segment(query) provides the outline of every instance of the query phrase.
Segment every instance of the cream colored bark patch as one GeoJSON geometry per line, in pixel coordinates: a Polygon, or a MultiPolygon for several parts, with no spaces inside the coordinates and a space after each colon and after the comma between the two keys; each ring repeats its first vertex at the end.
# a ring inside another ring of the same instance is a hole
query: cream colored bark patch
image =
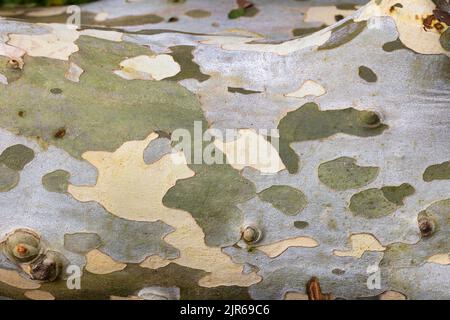
{"type": "Polygon", "coordinates": [[[450,265],[450,254],[437,254],[432,256],[427,259],[427,262],[443,265],[450,265]]]}
{"type": "Polygon", "coordinates": [[[98,274],[107,274],[123,270],[127,265],[122,263],[117,262],[107,255],[96,249],[94,249],[86,254],[86,270],[91,273],[98,274]]]}
{"type": "Polygon", "coordinates": [[[378,240],[374,236],[370,234],[360,233],[362,234],[355,234],[350,236],[350,240],[352,249],[347,251],[334,250],[333,253],[334,255],[343,257],[347,257],[349,256],[357,258],[361,258],[365,251],[384,251],[386,248],[382,246],[378,240]]]}
{"type": "Polygon", "coordinates": [[[26,279],[20,275],[17,271],[13,270],[0,269],[0,281],[10,286],[22,289],[28,289],[26,290],[36,289],[42,286],[38,283],[28,279],[26,279]]]}
{"type": "Polygon", "coordinates": [[[304,247],[311,248],[316,247],[319,245],[317,241],[312,238],[308,237],[298,237],[284,240],[272,244],[255,247],[259,250],[263,252],[271,258],[276,257],[280,255],[290,247],[304,247]]]}
{"type": "Polygon", "coordinates": [[[9,58],[12,59],[18,60],[18,61],[23,63],[22,57],[26,52],[23,50],[14,46],[6,44],[9,40],[9,37],[5,35],[2,36],[2,40],[0,43],[0,56],[4,56],[9,58]]]}
{"type": "MultiPolygon", "coordinates": [[[[392,17],[395,21],[401,42],[407,47],[421,54],[443,54],[450,55],[441,45],[439,41],[440,34],[436,29],[425,30],[423,24],[423,18],[433,14],[436,5],[430,0],[382,0],[379,5],[373,0],[365,6],[354,20],[357,21],[362,21],[370,19],[371,17],[388,16],[392,17]],[[401,4],[403,8],[393,7],[397,4],[401,4]]],[[[371,25],[369,22],[368,26],[370,29],[371,25]]]]}
{"type": "Polygon", "coordinates": [[[98,22],[102,22],[107,20],[109,15],[107,12],[101,12],[97,14],[94,18],[94,20],[98,22]]]}
{"type": "Polygon", "coordinates": [[[120,63],[121,70],[116,70],[115,73],[125,79],[130,80],[136,79],[145,80],[161,80],[165,78],[171,77],[177,74],[181,71],[180,65],[176,62],[174,60],[172,56],[165,54],[151,56],[143,55],[128,59],[125,60],[120,63]]]}
{"type": "Polygon", "coordinates": [[[159,269],[159,268],[167,266],[172,261],[165,259],[162,258],[158,255],[153,255],[151,256],[146,258],[140,265],[141,267],[151,269],[159,269]]]}
{"type": "Polygon", "coordinates": [[[68,70],[65,74],[65,78],[73,82],[79,82],[79,78],[84,71],[82,68],[75,64],[76,63],[71,62],[68,70]]]}
{"type": "Polygon", "coordinates": [[[316,7],[310,7],[307,11],[305,15],[304,22],[321,22],[328,25],[331,25],[337,22],[336,16],[341,16],[345,18],[356,11],[354,10],[345,10],[339,9],[335,6],[318,6],[316,7]]]}
{"type": "Polygon", "coordinates": [[[307,294],[298,292],[290,291],[291,292],[286,292],[284,296],[284,300],[309,300],[308,296],[307,294]]]}
{"type": "Polygon", "coordinates": [[[276,173],[286,168],[285,167],[275,147],[262,136],[252,129],[242,129],[237,131],[238,137],[236,140],[225,142],[219,139],[215,139],[214,142],[215,146],[226,155],[228,163],[236,169],[240,170],[247,166],[252,167],[264,174],[276,173]]]}
{"type": "Polygon", "coordinates": [[[68,190],[78,201],[97,201],[111,213],[125,219],[140,221],[161,221],[173,227],[175,231],[165,236],[164,241],[180,250],[180,257],[169,261],[186,267],[203,270],[210,273],[198,281],[199,285],[207,287],[226,286],[249,286],[261,281],[261,277],[253,273],[243,274],[243,265],[235,264],[228,255],[222,252],[220,248],[206,246],[204,240],[205,234],[190,213],[182,210],[167,208],[162,204],[162,200],[167,191],[174,186],[177,180],[192,177],[195,173],[186,165],[186,160],[182,152],[166,155],[156,162],[148,165],[144,162],[143,153],[151,141],[158,138],[157,133],[151,133],[145,140],[126,142],[113,153],[105,152],[85,152],[82,157],[97,167],[99,173],[96,186],[69,186],[68,190]]]}
{"type": "Polygon", "coordinates": [[[316,96],[316,97],[324,95],[326,92],[325,88],[323,86],[316,82],[311,80],[308,80],[303,83],[299,89],[293,92],[286,95],[288,97],[303,98],[307,96],[316,96]]]}
{"type": "Polygon", "coordinates": [[[248,43],[249,42],[262,39],[258,38],[220,37],[214,37],[200,42],[207,44],[219,44],[224,50],[239,51],[246,51],[263,52],[274,53],[280,55],[287,55],[300,50],[310,47],[320,46],[327,42],[331,35],[331,31],[322,30],[308,36],[287,41],[280,44],[248,43]]]}
{"type": "Polygon", "coordinates": [[[79,32],[67,25],[63,24],[49,24],[43,26],[48,26],[52,28],[52,32],[48,34],[36,35],[10,34],[10,39],[8,43],[9,44],[25,51],[29,55],[35,57],[44,57],[62,60],[68,60],[70,55],[80,49],[73,43],[79,38],[79,32]]]}
{"type": "Polygon", "coordinates": [[[122,41],[123,33],[115,31],[102,30],[92,29],[88,29],[80,31],[80,35],[87,36],[89,36],[97,38],[111,41],[118,42],[122,41]]]}
{"type": "Polygon", "coordinates": [[[4,43],[0,43],[0,55],[3,56],[13,59],[21,58],[25,53],[25,51],[21,49],[4,43]]]}
{"type": "Polygon", "coordinates": [[[262,34],[254,32],[249,30],[238,28],[229,28],[231,29],[226,29],[222,32],[225,33],[229,33],[240,36],[247,37],[261,38],[261,39],[265,37],[262,34]]]}
{"type": "Polygon", "coordinates": [[[24,293],[25,297],[26,297],[33,300],[55,300],[55,297],[50,293],[46,291],[40,290],[29,290],[31,291],[27,291],[24,293]]]}

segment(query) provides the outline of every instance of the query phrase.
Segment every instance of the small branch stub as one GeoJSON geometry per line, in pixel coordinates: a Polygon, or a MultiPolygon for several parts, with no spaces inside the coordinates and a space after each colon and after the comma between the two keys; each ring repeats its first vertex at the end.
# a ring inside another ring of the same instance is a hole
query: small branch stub
{"type": "Polygon", "coordinates": [[[20,229],[9,235],[5,241],[4,251],[7,256],[13,261],[20,263],[28,263],[36,259],[42,250],[42,247],[40,238],[37,234],[30,230],[20,229]]]}
{"type": "Polygon", "coordinates": [[[261,231],[257,228],[253,226],[246,226],[243,231],[242,234],[242,238],[245,242],[250,243],[255,243],[259,241],[261,237],[261,231]]]}
{"type": "Polygon", "coordinates": [[[361,112],[360,119],[362,126],[366,127],[367,128],[376,128],[380,126],[381,124],[381,118],[376,112],[372,111],[367,111],[362,113],[361,112]]]}
{"type": "Polygon", "coordinates": [[[436,228],[434,220],[425,213],[418,216],[418,226],[422,237],[429,237],[434,233],[436,228]]]}
{"type": "Polygon", "coordinates": [[[33,280],[48,281],[54,281],[59,275],[61,271],[62,265],[61,260],[56,252],[48,251],[46,254],[39,256],[39,258],[30,265],[30,272],[29,270],[30,275],[33,280]]]}

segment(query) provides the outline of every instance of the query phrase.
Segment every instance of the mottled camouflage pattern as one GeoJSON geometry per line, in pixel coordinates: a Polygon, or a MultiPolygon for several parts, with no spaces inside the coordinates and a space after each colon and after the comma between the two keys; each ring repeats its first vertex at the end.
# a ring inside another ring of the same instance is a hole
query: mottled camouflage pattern
{"type": "Polygon", "coordinates": [[[238,5],[233,1],[132,1],[104,0],[82,6],[80,30],[58,31],[69,15],[64,8],[18,9],[1,12],[0,37],[0,234],[3,240],[0,261],[0,298],[27,299],[308,299],[306,288],[310,278],[318,278],[322,291],[343,299],[450,299],[450,58],[447,23],[428,19],[436,7],[431,0],[375,0],[363,7],[366,1],[331,1],[259,0],[241,17],[227,16],[238,5]],[[268,174],[253,166],[238,168],[229,164],[184,164],[177,167],[170,162],[171,134],[180,127],[193,132],[194,121],[199,121],[205,129],[279,129],[281,167],[268,174]],[[68,289],[66,269],[71,264],[82,269],[81,289],[68,289]],[[152,79],[129,59],[139,56],[161,59],[151,68],[152,79]],[[381,284],[375,289],[367,286],[378,267],[381,284]],[[244,234],[247,241],[240,239],[246,226],[256,227],[244,234]]]}

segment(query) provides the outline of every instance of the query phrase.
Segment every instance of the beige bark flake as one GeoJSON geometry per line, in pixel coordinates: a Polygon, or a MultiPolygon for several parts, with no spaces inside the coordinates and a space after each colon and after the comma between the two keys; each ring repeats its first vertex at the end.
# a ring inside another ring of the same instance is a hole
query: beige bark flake
{"type": "Polygon", "coordinates": [[[276,173],[286,168],[285,167],[277,151],[271,143],[267,141],[264,137],[252,129],[242,129],[238,131],[239,136],[235,141],[224,142],[219,139],[215,139],[214,142],[215,146],[227,156],[227,162],[233,167],[238,170],[242,170],[246,166],[252,167],[262,173],[267,174],[276,173]]]}
{"type": "Polygon", "coordinates": [[[117,262],[107,255],[96,249],[94,249],[86,254],[86,270],[94,274],[107,274],[123,270],[126,266],[126,264],[117,262]]]}
{"type": "Polygon", "coordinates": [[[40,290],[29,290],[24,293],[25,297],[26,297],[32,300],[55,300],[55,297],[50,293],[46,291],[40,290]]]}
{"type": "Polygon", "coordinates": [[[113,41],[114,42],[118,42],[122,41],[123,33],[115,31],[103,30],[91,29],[88,29],[80,31],[80,35],[93,37],[105,40],[113,41]]]}
{"type": "Polygon", "coordinates": [[[352,249],[347,251],[334,250],[333,253],[335,256],[346,257],[350,257],[361,258],[363,254],[367,251],[384,251],[386,248],[382,246],[378,240],[374,236],[370,234],[360,233],[362,234],[355,234],[350,236],[350,240],[352,249]]]}
{"type": "Polygon", "coordinates": [[[79,82],[79,78],[84,71],[84,70],[74,63],[72,61],[69,66],[69,68],[65,75],[65,78],[73,82],[79,82]]]}
{"type": "Polygon", "coordinates": [[[24,50],[29,55],[35,57],[44,57],[62,60],[67,60],[71,54],[78,51],[78,47],[74,42],[79,38],[79,32],[70,26],[63,24],[48,24],[47,26],[52,28],[52,32],[48,34],[36,35],[10,34],[10,39],[8,44],[24,50]]]}
{"type": "Polygon", "coordinates": [[[437,254],[432,256],[427,259],[427,262],[432,263],[443,265],[450,265],[450,253],[446,254],[437,254]]]}
{"type": "Polygon", "coordinates": [[[262,40],[259,38],[233,37],[216,36],[218,37],[210,37],[199,42],[206,44],[220,45],[222,49],[233,51],[242,51],[265,52],[274,53],[280,55],[288,55],[292,53],[309,47],[320,46],[326,43],[331,36],[331,31],[320,31],[308,36],[287,41],[280,44],[248,43],[257,40],[262,40]]]}
{"type": "Polygon", "coordinates": [[[20,275],[17,271],[13,270],[0,269],[0,281],[10,286],[22,289],[28,289],[26,290],[36,289],[42,286],[38,283],[31,280],[25,278],[20,275]]]}
{"type": "Polygon", "coordinates": [[[274,258],[280,255],[284,252],[291,247],[302,247],[311,248],[316,247],[320,244],[312,238],[308,237],[301,237],[303,236],[294,238],[282,240],[278,242],[272,244],[255,247],[259,250],[263,252],[271,258],[274,258]]]}
{"type": "Polygon", "coordinates": [[[8,40],[9,42],[9,37],[5,35],[2,36],[2,40],[0,43],[0,56],[4,56],[18,61],[18,62],[22,64],[20,68],[23,66],[23,62],[22,58],[23,56],[26,52],[23,50],[14,46],[7,44],[8,40]]]}
{"type": "Polygon", "coordinates": [[[177,74],[181,71],[180,65],[176,62],[174,60],[172,56],[165,54],[158,55],[152,56],[143,55],[124,60],[120,64],[121,69],[113,72],[123,78],[129,80],[137,79],[144,80],[161,80],[165,78],[171,77],[177,74]]]}
{"type": "Polygon", "coordinates": [[[94,20],[98,22],[102,22],[107,20],[109,15],[107,12],[101,12],[97,14],[94,18],[94,20]]]}
{"type": "Polygon", "coordinates": [[[292,291],[287,291],[284,296],[284,300],[309,300],[308,295],[304,293],[292,291]]]}
{"type": "Polygon", "coordinates": [[[167,266],[172,261],[165,259],[162,258],[158,255],[154,255],[147,257],[140,265],[141,267],[151,269],[158,269],[167,266]]]}
{"type": "Polygon", "coordinates": [[[286,95],[287,97],[302,98],[309,96],[313,96],[318,97],[323,95],[327,92],[323,86],[316,82],[311,80],[308,80],[303,83],[299,89],[293,92],[286,95]]]}
{"type": "Polygon", "coordinates": [[[344,18],[352,14],[356,10],[345,10],[339,9],[335,6],[318,6],[316,7],[311,7],[306,11],[304,22],[310,23],[313,22],[321,22],[327,25],[332,25],[337,22],[336,20],[336,16],[341,16],[344,18]]]}

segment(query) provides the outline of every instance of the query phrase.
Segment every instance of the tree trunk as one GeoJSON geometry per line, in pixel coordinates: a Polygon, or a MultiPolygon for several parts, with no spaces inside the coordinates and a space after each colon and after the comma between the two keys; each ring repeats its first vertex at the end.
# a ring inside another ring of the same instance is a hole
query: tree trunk
{"type": "Polygon", "coordinates": [[[58,7],[8,10],[0,21],[0,232],[2,251],[0,258],[0,298],[22,299],[450,299],[450,89],[450,6],[447,1],[393,0],[354,1],[354,5],[335,5],[334,1],[185,1],[129,1],[104,0],[77,7],[58,7]]]}

